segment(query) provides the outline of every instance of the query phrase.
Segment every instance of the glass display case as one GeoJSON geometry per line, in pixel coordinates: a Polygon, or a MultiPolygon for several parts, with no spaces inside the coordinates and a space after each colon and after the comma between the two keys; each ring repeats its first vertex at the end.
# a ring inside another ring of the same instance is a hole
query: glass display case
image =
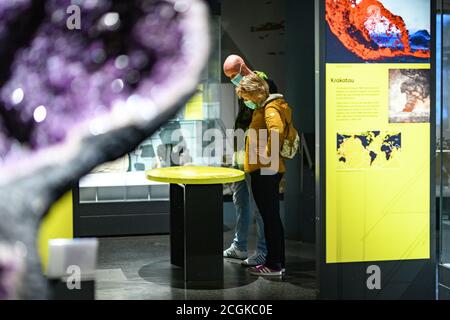
{"type": "Polygon", "coordinates": [[[450,108],[450,0],[438,1],[437,26],[437,48],[436,52],[437,56],[436,71],[437,94],[436,109],[437,120],[436,127],[436,139],[437,143],[436,158],[436,176],[437,210],[439,214],[438,232],[439,236],[439,297],[442,299],[450,299],[450,120],[449,116],[450,108]]]}
{"type": "Polygon", "coordinates": [[[182,108],[178,114],[150,137],[143,141],[136,150],[115,161],[104,164],[94,169],[91,173],[80,180],[79,184],[74,190],[74,236],[89,236],[133,234],[140,233],[164,233],[168,231],[168,211],[169,189],[168,185],[149,181],[145,176],[145,171],[154,168],[176,165],[196,165],[219,166],[223,165],[223,159],[213,153],[204,152],[207,145],[211,143],[202,139],[206,131],[213,128],[224,132],[225,129],[221,117],[221,68],[220,45],[220,16],[212,16],[211,21],[211,55],[195,94],[182,108]],[[138,224],[152,224],[153,228],[134,228],[138,224]],[[109,228],[97,229],[92,225],[106,225],[113,226],[109,228]],[[158,219],[152,220],[157,215],[158,219]]]}

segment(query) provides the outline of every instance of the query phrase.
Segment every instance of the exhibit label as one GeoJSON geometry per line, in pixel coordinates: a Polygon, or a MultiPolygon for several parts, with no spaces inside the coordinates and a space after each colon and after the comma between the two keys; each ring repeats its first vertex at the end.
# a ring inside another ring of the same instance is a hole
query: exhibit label
{"type": "Polygon", "coordinates": [[[430,129],[431,88],[430,57],[430,0],[395,1],[391,0],[326,0],[327,34],[326,75],[326,263],[337,263],[421,259],[430,259],[430,129]]]}

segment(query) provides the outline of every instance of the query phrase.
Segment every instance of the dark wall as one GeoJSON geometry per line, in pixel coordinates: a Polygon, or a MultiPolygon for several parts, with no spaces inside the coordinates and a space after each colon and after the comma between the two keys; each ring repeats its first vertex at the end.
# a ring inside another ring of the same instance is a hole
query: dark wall
{"type": "Polygon", "coordinates": [[[209,7],[211,15],[220,15],[221,11],[221,4],[222,0],[208,0],[206,1],[209,7]]]}
{"type": "MultiPolygon", "coordinates": [[[[287,33],[286,40],[286,99],[293,109],[294,113],[294,122],[298,130],[306,135],[310,151],[314,154],[315,110],[315,70],[314,66],[315,60],[314,43],[314,0],[285,0],[287,33]]],[[[303,166],[299,156],[294,159],[287,161],[286,189],[285,198],[285,220],[286,238],[308,242],[314,242],[315,238],[314,218],[315,214],[314,203],[314,175],[312,170],[305,165],[303,166]],[[303,167],[303,179],[301,179],[301,171],[303,167]]]]}

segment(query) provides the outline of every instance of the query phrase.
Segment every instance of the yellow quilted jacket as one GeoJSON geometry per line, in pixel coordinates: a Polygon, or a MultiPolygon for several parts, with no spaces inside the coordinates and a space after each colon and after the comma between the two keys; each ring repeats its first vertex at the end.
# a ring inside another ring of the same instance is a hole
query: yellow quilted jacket
{"type": "Polygon", "coordinates": [[[274,151],[273,157],[279,163],[275,170],[283,174],[286,170],[284,160],[280,155],[280,151],[284,141],[286,122],[291,121],[292,116],[287,104],[282,95],[278,94],[271,94],[265,103],[265,107],[257,109],[253,112],[252,120],[247,133],[245,153],[244,168],[244,172],[253,172],[260,169],[273,167],[269,159],[274,151]],[[271,150],[270,131],[277,131],[279,136],[279,150],[271,150]],[[260,140],[260,129],[267,130],[266,139],[260,140]],[[286,121],[282,121],[285,115],[286,121]]]}

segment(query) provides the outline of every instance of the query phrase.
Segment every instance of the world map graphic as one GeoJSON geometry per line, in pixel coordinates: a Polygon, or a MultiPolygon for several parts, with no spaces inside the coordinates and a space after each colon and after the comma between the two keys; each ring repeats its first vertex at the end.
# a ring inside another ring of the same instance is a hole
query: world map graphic
{"type": "Polygon", "coordinates": [[[375,167],[394,167],[398,166],[398,159],[401,152],[401,133],[397,133],[377,131],[369,131],[360,133],[337,133],[337,154],[338,168],[345,169],[367,169],[375,167]]]}

